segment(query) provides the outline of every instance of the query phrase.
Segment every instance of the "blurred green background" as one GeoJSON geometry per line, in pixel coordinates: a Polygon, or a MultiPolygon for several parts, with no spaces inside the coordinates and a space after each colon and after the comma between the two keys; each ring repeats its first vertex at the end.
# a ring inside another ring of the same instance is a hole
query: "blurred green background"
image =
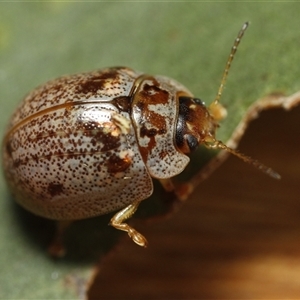
{"type": "MultiPolygon", "coordinates": [[[[174,78],[189,88],[197,96],[209,104],[215,96],[230,48],[237,33],[245,21],[250,21],[250,25],[241,44],[231,70],[222,101],[228,108],[229,116],[222,124],[218,137],[226,141],[249,105],[254,101],[270,93],[279,92],[289,95],[299,90],[300,3],[268,2],[105,2],[51,2],[29,3],[0,3],[0,96],[1,110],[0,125],[1,137],[10,115],[24,95],[38,85],[61,75],[91,70],[104,67],[124,65],[151,74],[160,74],[174,78]]],[[[11,213],[14,209],[6,201],[10,200],[1,176],[0,189],[1,196],[0,211],[0,235],[2,240],[0,246],[0,298],[73,298],[84,293],[78,283],[91,273],[90,262],[84,266],[79,266],[68,261],[58,263],[50,260],[40,247],[34,247],[15,220],[11,213]]],[[[45,239],[43,247],[49,242],[45,239]]],[[[107,223],[105,218],[102,225],[107,223]]]]}

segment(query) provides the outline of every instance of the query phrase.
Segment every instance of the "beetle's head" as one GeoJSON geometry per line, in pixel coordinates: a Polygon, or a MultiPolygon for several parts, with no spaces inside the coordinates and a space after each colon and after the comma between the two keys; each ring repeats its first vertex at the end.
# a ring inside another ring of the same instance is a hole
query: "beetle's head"
{"type": "Polygon", "coordinates": [[[217,120],[223,118],[226,111],[225,108],[223,113],[218,109],[214,110],[206,107],[203,101],[199,99],[185,96],[181,96],[183,97],[179,97],[179,108],[178,119],[176,129],[176,135],[175,139],[177,148],[183,153],[188,154],[195,150],[199,144],[205,144],[209,143],[215,139],[215,132],[218,125],[217,120]]]}
{"type": "Polygon", "coordinates": [[[209,148],[213,149],[226,150],[246,162],[251,164],[255,167],[272,177],[276,179],[280,179],[280,175],[270,168],[251,158],[227,146],[222,142],[215,138],[215,132],[218,125],[218,120],[224,118],[226,115],[226,109],[221,106],[218,102],[214,102],[207,108],[203,102],[197,98],[187,97],[179,97],[179,113],[176,128],[176,134],[175,139],[177,148],[184,154],[188,154],[197,148],[199,144],[203,144],[209,148]]]}

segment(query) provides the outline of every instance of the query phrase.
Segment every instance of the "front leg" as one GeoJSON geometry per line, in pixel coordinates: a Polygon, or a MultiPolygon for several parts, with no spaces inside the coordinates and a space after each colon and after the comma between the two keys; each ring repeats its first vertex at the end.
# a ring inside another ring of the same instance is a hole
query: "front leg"
{"type": "Polygon", "coordinates": [[[194,186],[193,183],[187,183],[189,182],[184,183],[180,183],[176,185],[175,186],[171,178],[166,178],[168,179],[161,179],[159,180],[165,191],[170,192],[174,192],[177,198],[181,201],[185,201],[193,191],[194,190],[194,186]]]}

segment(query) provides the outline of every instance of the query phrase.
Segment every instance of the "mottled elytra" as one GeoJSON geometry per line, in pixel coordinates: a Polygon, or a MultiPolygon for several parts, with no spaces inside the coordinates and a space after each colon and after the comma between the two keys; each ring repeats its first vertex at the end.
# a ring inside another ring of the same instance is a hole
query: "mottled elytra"
{"type": "Polygon", "coordinates": [[[61,221],[82,219],[100,215],[119,210],[111,220],[110,224],[116,228],[127,232],[132,240],[140,246],[146,246],[148,240],[125,222],[137,209],[140,202],[150,196],[153,191],[152,178],[158,179],[166,190],[176,192],[178,188],[172,182],[172,178],[182,172],[190,161],[188,154],[204,143],[209,148],[225,149],[257,167],[273,177],[280,178],[277,173],[254,160],[229,148],[221,142],[215,139],[215,133],[219,120],[225,117],[226,111],[219,102],[229,69],[238,45],[248,25],[246,22],[234,42],[216,98],[208,108],[185,87],[173,79],[162,76],[154,76],[141,73],[126,67],[107,68],[92,72],[62,77],[49,82],[33,90],[23,101],[11,117],[3,142],[3,163],[6,180],[18,203],[33,213],[48,218],[61,221]]]}

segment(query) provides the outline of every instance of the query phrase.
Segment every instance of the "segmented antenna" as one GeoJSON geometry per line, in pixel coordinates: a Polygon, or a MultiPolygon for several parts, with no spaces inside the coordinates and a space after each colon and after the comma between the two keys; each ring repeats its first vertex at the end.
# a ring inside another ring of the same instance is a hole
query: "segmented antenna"
{"type": "MultiPolygon", "coordinates": [[[[223,118],[226,113],[226,109],[220,104],[220,100],[229,71],[232,62],[238,46],[249,24],[248,22],[244,22],[243,26],[239,32],[237,37],[235,40],[228,59],[226,65],[216,97],[209,107],[209,111],[216,120],[223,118]]],[[[279,179],[282,177],[272,169],[264,165],[258,161],[231,148],[227,146],[222,142],[218,140],[211,136],[207,136],[204,140],[205,143],[208,148],[225,150],[243,160],[243,161],[248,163],[255,167],[259,170],[270,176],[275,179],[279,179]]]]}
{"type": "Polygon", "coordinates": [[[245,162],[250,164],[259,170],[266,174],[275,179],[281,179],[281,176],[275,171],[269,167],[266,166],[260,162],[242,153],[227,146],[222,142],[211,137],[207,138],[205,142],[207,147],[213,149],[220,149],[225,150],[241,159],[245,162]]]}
{"type": "Polygon", "coordinates": [[[231,65],[232,62],[238,46],[246,30],[249,25],[249,22],[245,22],[242,27],[237,36],[231,49],[231,51],[227,61],[226,65],[217,94],[213,102],[209,105],[209,110],[215,111],[215,107],[219,107],[220,105],[220,100],[228,75],[231,65]]]}

